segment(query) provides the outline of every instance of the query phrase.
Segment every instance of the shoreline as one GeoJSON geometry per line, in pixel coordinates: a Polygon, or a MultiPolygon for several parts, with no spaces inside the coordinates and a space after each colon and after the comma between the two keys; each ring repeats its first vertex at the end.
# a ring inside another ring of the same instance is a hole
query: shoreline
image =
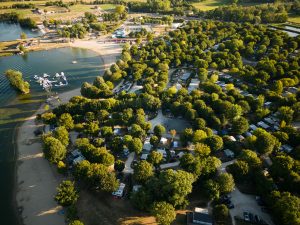
{"type": "MultiPolygon", "coordinates": [[[[65,217],[63,212],[61,211],[62,207],[57,205],[53,197],[56,191],[56,188],[60,182],[64,177],[55,172],[55,168],[43,156],[42,145],[39,139],[35,137],[33,132],[39,125],[35,123],[35,116],[39,113],[43,112],[44,103],[43,102],[33,115],[26,119],[23,123],[19,124],[14,128],[16,133],[13,144],[16,151],[15,170],[14,203],[16,211],[16,215],[20,224],[37,225],[43,224],[44,225],[65,225],[65,217]]],[[[99,70],[99,75],[103,73],[106,68],[116,61],[116,59],[120,54],[122,49],[120,45],[112,43],[104,44],[105,43],[100,44],[97,39],[88,41],[84,40],[77,40],[73,43],[69,43],[69,45],[63,47],[75,47],[88,49],[97,53],[101,58],[103,62],[103,69],[99,70]]],[[[80,87],[75,89],[58,94],[62,103],[66,102],[72,97],[76,95],[80,95],[80,87]]]]}

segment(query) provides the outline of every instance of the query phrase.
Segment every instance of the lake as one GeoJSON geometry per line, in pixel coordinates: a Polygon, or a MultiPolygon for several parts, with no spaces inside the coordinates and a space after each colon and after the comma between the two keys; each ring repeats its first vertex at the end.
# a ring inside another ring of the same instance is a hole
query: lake
{"type": "Polygon", "coordinates": [[[33,31],[30,29],[21,27],[18,23],[14,23],[0,22],[0,41],[6,41],[15,40],[20,38],[20,34],[23,32],[27,35],[28,38],[36,37],[41,35],[42,33],[39,31],[33,31]]]}
{"type": "Polygon", "coordinates": [[[45,51],[31,52],[23,56],[18,55],[7,57],[0,57],[0,141],[1,145],[0,152],[0,206],[1,224],[14,225],[18,225],[17,216],[15,214],[13,190],[15,186],[15,160],[17,152],[13,145],[15,136],[15,127],[19,125],[24,119],[32,115],[46,98],[46,93],[33,77],[36,75],[42,76],[44,72],[52,76],[56,73],[64,72],[68,81],[69,86],[59,87],[55,87],[51,90],[58,93],[78,88],[85,81],[92,82],[96,76],[100,74],[104,70],[102,60],[95,52],[83,49],[75,48],[62,48],[45,51]],[[16,92],[9,84],[3,72],[8,69],[13,69],[21,71],[24,79],[30,83],[31,87],[31,93],[26,95],[22,95],[16,92]],[[72,61],[77,61],[77,64],[72,64],[72,61]]]}

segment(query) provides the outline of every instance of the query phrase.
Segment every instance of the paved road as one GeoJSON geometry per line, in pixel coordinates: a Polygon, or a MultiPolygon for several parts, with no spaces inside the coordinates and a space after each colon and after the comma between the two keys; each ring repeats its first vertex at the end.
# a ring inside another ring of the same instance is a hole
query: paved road
{"type": "Polygon", "coordinates": [[[123,172],[126,174],[133,174],[133,169],[131,168],[131,164],[134,159],[135,155],[135,153],[133,152],[131,153],[130,153],[125,163],[125,167],[123,172]]]}

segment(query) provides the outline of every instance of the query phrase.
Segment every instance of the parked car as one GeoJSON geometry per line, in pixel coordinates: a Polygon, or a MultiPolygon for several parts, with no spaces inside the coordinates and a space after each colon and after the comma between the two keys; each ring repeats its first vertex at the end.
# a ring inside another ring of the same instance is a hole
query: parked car
{"type": "Polygon", "coordinates": [[[254,217],[255,216],[251,213],[249,213],[249,216],[250,222],[255,222],[254,217]]]}
{"type": "Polygon", "coordinates": [[[257,225],[260,221],[260,217],[258,215],[254,215],[254,220],[256,224],[257,222],[257,225]]]}
{"type": "Polygon", "coordinates": [[[244,217],[244,220],[248,222],[250,222],[249,212],[245,212],[243,213],[244,217]]]}
{"type": "Polygon", "coordinates": [[[256,201],[259,206],[264,206],[265,205],[264,202],[260,196],[256,196],[256,201]]]}
{"type": "Polygon", "coordinates": [[[227,204],[227,206],[229,209],[233,209],[234,208],[234,204],[230,202],[231,203],[227,204]]]}

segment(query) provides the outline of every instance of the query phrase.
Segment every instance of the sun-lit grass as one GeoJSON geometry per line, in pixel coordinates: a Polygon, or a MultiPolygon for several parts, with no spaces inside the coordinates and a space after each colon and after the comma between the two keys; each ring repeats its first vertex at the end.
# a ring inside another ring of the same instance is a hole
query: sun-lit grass
{"type": "Polygon", "coordinates": [[[42,4],[46,2],[47,1],[28,1],[24,2],[18,1],[9,1],[7,2],[0,2],[0,7],[6,6],[10,6],[17,3],[22,3],[27,4],[31,3],[36,5],[37,4],[42,4]]]}
{"type": "MultiPolygon", "coordinates": [[[[194,6],[199,9],[203,11],[205,11],[212,10],[221,6],[226,6],[231,4],[233,2],[229,0],[203,0],[205,1],[194,3],[193,2],[193,6],[194,6]]],[[[259,5],[264,3],[257,3],[253,2],[247,3],[248,2],[240,4],[243,6],[246,6],[259,5]]]]}
{"type": "Polygon", "coordinates": [[[124,0],[127,2],[147,2],[147,0],[124,0]]]}
{"type": "Polygon", "coordinates": [[[90,5],[86,5],[78,4],[76,5],[70,6],[71,13],[72,12],[90,12],[94,11],[93,7],[95,6],[90,5]]]}
{"type": "Polygon", "coordinates": [[[102,10],[107,11],[115,9],[116,5],[112,4],[102,4],[98,6],[102,9],[102,10]]]}
{"type": "Polygon", "coordinates": [[[300,26],[300,15],[293,14],[289,14],[289,16],[288,21],[294,23],[298,23],[300,26]]]}
{"type": "Polygon", "coordinates": [[[228,0],[205,0],[205,1],[194,3],[193,4],[195,7],[203,11],[206,11],[214,9],[220,6],[224,6],[230,4],[230,1],[228,0]]]}

